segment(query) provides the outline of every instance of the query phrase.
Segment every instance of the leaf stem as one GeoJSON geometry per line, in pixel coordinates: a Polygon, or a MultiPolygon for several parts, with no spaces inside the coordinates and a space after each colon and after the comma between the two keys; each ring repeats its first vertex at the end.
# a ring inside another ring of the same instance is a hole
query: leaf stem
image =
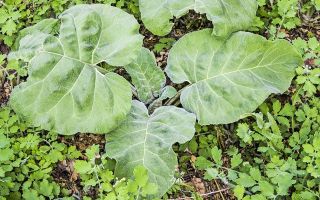
{"type": "Polygon", "coordinates": [[[138,98],[138,94],[136,88],[131,84],[130,84],[133,95],[137,98],[138,98]]]}
{"type": "Polygon", "coordinates": [[[178,91],[176,95],[164,103],[164,105],[173,105],[178,106],[180,103],[180,99],[179,101],[182,91],[185,87],[184,87],[178,91]]]}
{"type": "Polygon", "coordinates": [[[138,192],[138,193],[135,200],[139,200],[140,196],[141,188],[139,185],[138,192]]]}
{"type": "Polygon", "coordinates": [[[99,71],[99,72],[103,74],[107,74],[109,72],[107,70],[103,68],[96,65],[91,65],[99,71]]]}

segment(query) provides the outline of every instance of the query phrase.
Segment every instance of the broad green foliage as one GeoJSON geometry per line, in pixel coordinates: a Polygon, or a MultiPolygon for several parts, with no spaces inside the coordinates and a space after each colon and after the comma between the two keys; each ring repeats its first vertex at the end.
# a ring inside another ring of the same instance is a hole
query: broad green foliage
{"type": "Polygon", "coordinates": [[[0,2],[0,40],[3,40],[4,43],[9,46],[13,46],[18,34],[20,34],[20,30],[26,27],[36,23],[45,18],[54,17],[60,14],[64,10],[68,7],[77,3],[81,3],[81,0],[73,1],[75,0],[52,0],[48,1],[38,0],[29,1],[19,0],[6,0],[0,2]]]}
{"type": "Polygon", "coordinates": [[[256,13],[257,8],[257,4],[255,0],[248,0],[244,2],[240,0],[204,0],[200,1],[196,0],[177,0],[173,1],[163,0],[141,0],[139,1],[141,16],[146,27],[154,34],[162,36],[167,34],[171,31],[173,24],[169,21],[174,17],[180,17],[192,9],[200,13],[205,13],[210,21],[212,21],[215,27],[213,33],[218,36],[225,36],[236,31],[248,29],[251,25],[256,13]]]}
{"type": "MultiPolygon", "coordinates": [[[[281,159],[277,156],[273,156],[269,162],[265,164],[264,170],[265,174],[260,171],[259,166],[254,167],[247,162],[243,162],[241,155],[231,150],[228,153],[231,158],[231,167],[222,167],[222,157],[221,150],[215,148],[210,151],[212,152],[211,159],[215,162],[211,162],[203,157],[198,157],[195,163],[196,167],[201,170],[205,169],[205,179],[210,180],[218,178],[229,184],[233,189],[235,196],[239,199],[256,199],[258,195],[262,199],[272,199],[278,196],[286,196],[289,192],[289,188],[293,186],[300,175],[304,175],[302,171],[298,170],[296,161],[291,158],[285,160],[281,159]],[[243,193],[247,190],[247,194],[243,193]]],[[[310,199],[315,196],[312,192],[310,199]]]]}
{"type": "Polygon", "coordinates": [[[219,133],[213,130],[209,130],[202,128],[198,138],[193,139],[188,146],[191,150],[191,142],[198,139],[198,147],[194,148],[192,152],[199,155],[194,164],[198,170],[206,170],[205,177],[210,180],[218,178],[232,188],[236,197],[246,200],[267,199],[275,199],[273,198],[300,200],[312,200],[319,199],[319,151],[320,103],[319,98],[312,96],[308,96],[303,90],[304,83],[298,83],[292,97],[284,102],[274,99],[270,99],[261,105],[259,108],[260,113],[255,113],[251,114],[252,118],[244,119],[232,133],[237,133],[238,137],[234,137],[235,146],[231,146],[227,149],[216,148],[221,145],[219,142],[219,133]],[[206,132],[209,136],[204,136],[206,132]],[[209,143],[214,140],[213,144],[209,143]],[[240,145],[236,144],[240,141],[240,145]]]}
{"type": "Polygon", "coordinates": [[[182,91],[181,98],[181,102],[184,108],[196,114],[200,124],[225,124],[237,121],[246,113],[250,113],[254,110],[272,93],[281,93],[287,90],[294,75],[294,71],[296,67],[302,64],[302,60],[300,56],[292,46],[287,42],[283,40],[271,42],[260,36],[244,32],[233,33],[229,39],[222,39],[211,35],[211,29],[208,29],[191,33],[185,36],[176,43],[170,52],[166,72],[173,82],[178,83],[189,82],[191,85],[187,87],[182,91]]]}
{"type": "MultiPolygon", "coordinates": [[[[270,39],[280,38],[284,38],[291,34],[287,31],[293,29],[298,28],[302,25],[310,27],[317,29],[317,26],[315,22],[319,11],[320,1],[318,0],[308,0],[304,1],[294,0],[276,0],[278,1],[270,0],[257,0],[259,6],[257,14],[259,16],[255,18],[253,27],[257,27],[250,30],[259,31],[260,33],[267,32],[270,39]]],[[[312,33],[308,31],[308,35],[312,36],[312,33]]]]}
{"type": "Polygon", "coordinates": [[[76,146],[67,145],[58,141],[58,135],[54,133],[48,133],[42,134],[42,129],[27,128],[26,122],[20,122],[18,116],[13,114],[8,108],[0,108],[0,200],[12,199],[17,200],[21,199],[30,200],[58,199],[69,200],[75,200],[68,188],[62,186],[60,181],[72,175],[72,179],[80,180],[83,187],[82,194],[83,199],[90,199],[126,200],[140,198],[157,193],[157,185],[150,183],[148,174],[145,168],[138,166],[133,170],[133,177],[126,179],[119,179],[115,177],[110,166],[111,160],[107,159],[105,154],[100,155],[99,150],[99,145],[94,145],[86,149],[84,153],[78,151],[76,146]],[[92,191],[97,188],[97,192],[96,196],[92,196],[92,191]],[[88,160],[78,160],[85,156],[88,160]],[[58,183],[54,181],[57,181],[57,175],[59,175],[58,183]],[[62,177],[60,173],[64,173],[62,177]]]}
{"type": "Polygon", "coordinates": [[[17,43],[15,41],[19,33],[20,36],[20,31],[24,28],[34,24],[42,20],[42,19],[59,16],[63,11],[72,6],[78,4],[94,3],[109,4],[133,14],[137,17],[139,14],[138,4],[138,0],[76,0],[34,0],[30,1],[20,0],[4,0],[0,2],[0,38],[6,45],[11,46],[17,43]]]}
{"type": "MultiPolygon", "coordinates": [[[[45,19],[32,26],[26,28],[20,31],[18,36],[16,40],[15,39],[15,44],[14,48],[18,48],[21,39],[28,35],[31,35],[35,33],[42,33],[53,34],[58,33],[58,20],[53,18],[48,18],[50,19],[45,19]]],[[[32,41],[35,42],[37,41],[32,41]]]]}
{"type": "Polygon", "coordinates": [[[106,148],[106,153],[108,156],[117,160],[115,175],[122,177],[130,177],[134,168],[139,165],[141,165],[147,169],[149,174],[150,182],[157,184],[159,188],[158,195],[161,196],[169,189],[174,182],[174,174],[177,163],[176,155],[172,149],[172,145],[177,142],[184,143],[190,140],[193,136],[194,132],[195,116],[180,108],[172,107],[174,106],[163,107],[156,109],[153,114],[149,115],[146,107],[140,102],[134,101],[131,113],[123,124],[117,129],[106,136],[107,141],[106,148]]]}
{"type": "Polygon", "coordinates": [[[28,62],[34,57],[37,52],[42,46],[46,39],[46,38],[50,36],[50,34],[54,34],[57,28],[58,20],[56,19],[45,19],[35,25],[22,30],[19,36],[16,40],[16,45],[18,49],[16,52],[12,52],[10,55],[10,59],[20,59],[26,62],[28,62]]]}
{"type": "Polygon", "coordinates": [[[88,192],[98,186],[98,193],[97,197],[91,199],[97,199],[102,200],[106,199],[111,200],[121,199],[122,200],[140,199],[140,198],[144,199],[147,195],[151,195],[157,193],[157,185],[149,183],[149,177],[146,169],[141,166],[135,167],[133,171],[133,177],[126,179],[119,179],[114,176],[113,172],[108,169],[108,161],[105,154],[100,156],[99,151],[99,145],[94,145],[87,149],[85,154],[88,160],[75,160],[74,165],[75,171],[80,174],[81,184],[84,188],[84,192],[88,192]]]}
{"type": "Polygon", "coordinates": [[[133,62],[126,66],[125,67],[126,71],[130,74],[133,84],[137,90],[139,100],[147,103],[148,101],[152,100],[157,97],[158,97],[161,89],[165,84],[166,78],[163,71],[157,65],[155,57],[153,53],[149,50],[145,48],[142,48],[140,53],[137,59],[133,62]]]}
{"type": "Polygon", "coordinates": [[[0,108],[0,199],[24,199],[28,200],[43,199],[54,199],[60,196],[69,196],[69,191],[60,187],[59,183],[55,183],[51,174],[55,169],[57,162],[68,159],[74,159],[79,157],[81,153],[77,151],[75,146],[71,146],[67,147],[65,144],[56,142],[58,135],[51,133],[41,134],[42,129],[27,128],[27,124],[19,120],[18,116],[13,114],[8,108],[0,108]]]}
{"type": "Polygon", "coordinates": [[[60,37],[48,36],[44,39],[42,47],[38,49],[30,62],[28,82],[22,84],[13,91],[10,102],[15,111],[37,126],[50,130],[54,130],[62,134],[73,134],[77,132],[83,132],[106,133],[115,128],[125,117],[130,110],[131,104],[131,87],[125,79],[114,73],[101,74],[97,65],[103,61],[113,66],[119,66],[128,64],[135,59],[141,49],[142,39],[138,32],[139,25],[134,18],[119,9],[104,5],[82,5],[71,8],[61,15],[60,37]],[[115,29],[121,29],[121,32],[114,32],[115,29]]]}
{"type": "Polygon", "coordinates": [[[274,15],[271,22],[270,28],[270,33],[272,38],[284,38],[286,34],[283,30],[283,32],[279,31],[283,28],[290,30],[301,24],[301,20],[298,16],[298,9],[301,3],[297,0],[278,0],[276,4],[276,5],[271,6],[273,7],[273,11],[269,13],[274,15]]]}
{"type": "MultiPolygon", "coordinates": [[[[15,42],[10,39],[26,24],[20,25],[19,20],[24,18],[14,6],[13,0],[8,0],[5,11],[0,7],[0,25],[1,37],[16,51],[11,53],[9,63],[6,55],[0,57],[1,70],[7,80],[15,77],[20,65],[28,64],[29,72],[27,81],[14,89],[10,102],[15,111],[34,126],[67,135],[79,132],[108,133],[104,155],[99,148],[104,141],[87,149],[83,156],[74,146],[69,148],[50,137],[51,133],[40,134],[40,128],[35,132],[25,128],[15,127],[18,117],[8,118],[10,112],[6,111],[0,122],[0,195],[15,199],[10,192],[25,199],[41,199],[68,196],[67,192],[60,191],[60,187],[50,179],[50,173],[56,162],[70,162],[72,178],[79,178],[84,191],[82,199],[146,199],[162,196],[174,183],[178,183],[184,167],[196,166],[200,170],[205,170],[205,178],[209,180],[220,178],[239,199],[261,199],[285,197],[291,194],[298,199],[313,199],[320,195],[315,190],[319,181],[319,100],[312,98],[319,90],[319,71],[316,67],[319,44],[315,36],[306,43],[298,39],[293,42],[300,53],[308,52],[304,57],[311,65],[303,68],[300,54],[285,40],[269,41],[258,35],[240,31],[249,29],[263,32],[256,27],[268,27],[267,22],[254,16],[259,3],[259,13],[272,11],[264,16],[277,14],[268,33],[271,39],[286,37],[282,28],[293,28],[301,22],[297,20],[298,0],[284,1],[249,0],[245,2],[240,0],[139,0],[142,19],[148,30],[159,35],[166,35],[171,31],[173,18],[182,16],[190,10],[205,14],[215,27],[188,34],[176,43],[174,38],[161,38],[157,44],[151,45],[157,53],[174,45],[170,52],[166,71],[173,84],[165,86],[167,81],[163,71],[157,65],[154,53],[143,47],[137,20],[119,9],[106,5],[78,5],[63,12],[58,19],[30,20],[29,24],[39,23],[21,31],[15,42]],[[274,101],[260,105],[270,94],[285,92],[291,83],[295,70],[298,76],[292,88],[288,93],[296,93],[291,100],[274,101]],[[127,80],[113,72],[118,67],[124,67],[131,77],[135,96],[142,102],[132,101],[131,87],[127,80]],[[247,116],[240,124],[221,126],[195,126],[198,134],[188,144],[174,145],[187,142],[194,136],[196,115],[200,124],[229,124],[247,116]],[[174,150],[180,148],[180,155],[192,153],[192,157],[183,155],[180,159],[179,173],[175,173],[178,162],[174,150]],[[16,141],[9,135],[20,130],[22,135],[16,141]],[[195,115],[174,106],[180,104],[195,115]],[[250,113],[259,106],[261,113],[250,113]],[[113,174],[114,161],[107,158],[114,158],[117,162],[113,174]],[[234,142],[240,148],[228,146],[234,142]],[[298,106],[306,101],[310,105],[298,106]],[[80,157],[84,160],[72,161],[80,157]],[[5,15],[10,11],[12,16],[5,15]],[[229,140],[224,141],[226,134],[229,140]]],[[[47,12],[53,8],[53,17],[71,5],[85,3],[85,0],[54,0],[40,10],[47,12]]],[[[137,0],[97,0],[93,2],[111,4],[138,16],[137,0]]],[[[34,4],[38,7],[40,0],[35,0],[34,4]]],[[[307,4],[302,1],[301,6],[305,9],[307,4]]],[[[201,199],[200,195],[195,195],[195,199],[201,199]]],[[[305,10],[300,12],[308,17],[305,10]]]]}

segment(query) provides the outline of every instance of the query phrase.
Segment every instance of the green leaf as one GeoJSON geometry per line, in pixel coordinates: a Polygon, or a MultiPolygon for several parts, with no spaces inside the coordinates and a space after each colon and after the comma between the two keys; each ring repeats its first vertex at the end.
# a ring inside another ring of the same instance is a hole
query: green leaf
{"type": "Polygon", "coordinates": [[[320,9],[320,0],[314,0],[316,9],[317,10],[319,11],[320,9]]]}
{"type": "Polygon", "coordinates": [[[278,185],[277,189],[277,193],[280,195],[288,195],[288,191],[291,186],[295,183],[296,183],[296,180],[293,180],[293,175],[288,173],[284,173],[283,175],[279,175],[271,179],[273,183],[277,183],[278,185]]]}
{"type": "Polygon", "coordinates": [[[159,98],[159,100],[165,100],[165,99],[174,97],[177,93],[177,91],[174,87],[170,86],[168,86],[164,87],[161,91],[161,94],[159,98]]]}
{"type": "Polygon", "coordinates": [[[92,167],[90,163],[86,161],[82,160],[76,160],[74,163],[74,167],[76,171],[77,172],[81,174],[87,174],[91,172],[92,171],[92,167]]]}
{"type": "Polygon", "coordinates": [[[44,180],[40,183],[39,192],[39,193],[45,196],[50,197],[51,194],[52,196],[53,188],[53,184],[51,184],[47,181],[49,180],[44,180]]]}
{"type": "MultiPolygon", "coordinates": [[[[32,26],[26,28],[20,31],[18,36],[16,40],[15,41],[14,47],[16,50],[19,46],[21,39],[27,36],[28,35],[32,35],[38,33],[51,34],[55,34],[53,33],[58,32],[58,22],[60,22],[56,19],[51,18],[49,19],[45,19],[32,26]]],[[[27,45],[33,45],[35,44],[31,44],[35,42],[41,45],[40,43],[44,41],[39,41],[40,38],[39,37],[37,41],[35,38],[37,37],[28,37],[32,40],[27,40],[23,41],[30,44],[27,45]]]]}
{"type": "Polygon", "coordinates": [[[240,0],[204,0],[200,1],[188,0],[177,0],[173,1],[161,0],[140,0],[139,4],[142,20],[145,26],[154,34],[162,36],[167,34],[171,31],[173,24],[169,21],[174,17],[180,17],[185,14],[191,9],[202,14],[205,13],[208,19],[214,23],[213,33],[218,36],[226,36],[233,32],[247,29],[251,26],[256,15],[257,5],[256,0],[248,0],[244,3],[240,0]]]}
{"type": "Polygon", "coordinates": [[[230,170],[229,169],[227,176],[227,178],[231,181],[235,181],[238,177],[238,175],[236,171],[230,170]]]}
{"type": "Polygon", "coordinates": [[[288,119],[284,117],[280,116],[278,118],[277,116],[277,121],[282,124],[288,126],[286,127],[290,127],[290,123],[288,119]]]}
{"type": "Polygon", "coordinates": [[[299,37],[299,38],[296,39],[292,41],[293,44],[297,49],[298,50],[302,53],[304,53],[304,52],[308,47],[307,42],[299,37]]]}
{"type": "Polygon", "coordinates": [[[281,109],[281,104],[279,100],[278,100],[274,102],[273,105],[273,110],[274,114],[278,114],[278,113],[281,109]]]}
{"type": "Polygon", "coordinates": [[[87,149],[86,150],[85,156],[86,155],[88,159],[88,160],[93,161],[95,160],[97,154],[98,156],[99,152],[99,145],[95,144],[96,145],[93,145],[87,149]]]}
{"type": "Polygon", "coordinates": [[[6,57],[7,56],[1,53],[0,54],[0,66],[2,66],[4,64],[6,57]]]}
{"type": "Polygon", "coordinates": [[[1,28],[2,33],[9,35],[7,36],[12,36],[12,34],[16,31],[17,27],[17,24],[11,19],[7,21],[1,28]]]}
{"type": "Polygon", "coordinates": [[[273,196],[274,192],[274,188],[269,182],[265,181],[260,181],[259,184],[260,191],[261,191],[263,195],[269,197],[269,196],[273,196]]]}
{"type": "Polygon", "coordinates": [[[169,54],[168,63],[166,71],[171,80],[175,83],[182,83],[187,81],[191,84],[182,91],[180,100],[184,108],[196,114],[201,125],[216,124],[226,124],[234,122],[242,118],[244,114],[253,112],[271,93],[281,93],[287,90],[294,75],[294,69],[303,63],[300,55],[297,52],[288,42],[283,40],[269,41],[262,37],[251,33],[241,32],[237,32],[227,39],[211,36],[211,28],[187,34],[174,45],[169,54]]]}
{"type": "MultiPolygon", "coordinates": [[[[316,151],[320,151],[320,136],[316,137],[313,139],[313,146],[316,151]]],[[[319,156],[320,158],[320,153],[319,156]]]]}
{"type": "Polygon", "coordinates": [[[239,176],[239,177],[236,181],[236,183],[242,186],[248,188],[246,187],[251,187],[255,185],[256,183],[254,179],[250,176],[244,173],[240,173],[239,176]]]}
{"type": "Polygon", "coordinates": [[[311,157],[307,156],[303,157],[303,160],[301,161],[309,163],[313,161],[312,160],[311,157]]]}
{"type": "Polygon", "coordinates": [[[158,96],[159,96],[161,88],[165,85],[166,79],[163,71],[157,65],[155,57],[153,53],[149,50],[145,48],[142,48],[140,53],[137,59],[133,62],[125,67],[126,70],[130,75],[132,79],[133,85],[137,88],[138,98],[145,103],[149,101],[158,96]]]}
{"type": "Polygon", "coordinates": [[[13,157],[14,153],[12,149],[6,148],[4,149],[0,149],[0,162],[7,161],[8,161],[13,157]]]}
{"type": "Polygon", "coordinates": [[[294,110],[293,106],[288,103],[287,102],[279,113],[279,115],[292,117],[294,114],[294,110]]]}
{"type": "Polygon", "coordinates": [[[27,190],[23,191],[23,195],[22,195],[25,200],[32,200],[39,199],[38,192],[36,190],[32,189],[31,190],[27,190]]]}
{"type": "Polygon", "coordinates": [[[10,16],[5,9],[0,9],[0,24],[1,24],[5,23],[8,19],[9,17],[10,19],[10,16]]]}
{"type": "Polygon", "coordinates": [[[235,168],[239,166],[242,162],[243,161],[241,157],[241,154],[235,154],[231,159],[231,168],[235,168]]]}
{"type": "Polygon", "coordinates": [[[21,13],[18,11],[14,11],[16,12],[11,12],[10,15],[11,19],[16,20],[17,20],[21,17],[21,13]]]}
{"type": "Polygon", "coordinates": [[[10,139],[5,136],[4,134],[0,134],[0,149],[7,147],[10,143],[10,139]]]}
{"type": "Polygon", "coordinates": [[[301,199],[302,200],[310,200],[315,199],[314,196],[315,198],[315,194],[311,192],[307,191],[303,191],[299,196],[301,199]]]}
{"type": "Polygon", "coordinates": [[[157,108],[150,116],[146,107],[140,102],[134,100],[132,110],[125,122],[117,129],[106,136],[106,153],[109,157],[117,160],[117,163],[115,171],[116,176],[123,177],[131,177],[134,168],[140,165],[146,168],[148,171],[150,182],[155,183],[159,186],[159,196],[163,195],[172,185],[174,182],[174,174],[177,163],[176,155],[172,149],[172,145],[177,142],[184,143],[188,141],[192,138],[195,131],[195,116],[180,108],[170,106],[157,108]]]}
{"type": "Polygon", "coordinates": [[[261,178],[261,174],[259,170],[260,169],[254,168],[250,168],[250,172],[249,170],[250,175],[254,180],[259,181],[261,178]]]}
{"type": "Polygon", "coordinates": [[[238,199],[242,199],[244,195],[245,189],[243,186],[239,185],[237,185],[233,190],[234,194],[237,198],[238,199]]]}
{"type": "Polygon", "coordinates": [[[220,165],[221,167],[222,163],[222,151],[215,146],[215,147],[211,149],[211,153],[212,157],[216,164],[220,165]]]}
{"type": "Polygon", "coordinates": [[[316,37],[313,37],[309,39],[308,44],[309,48],[313,50],[316,50],[320,45],[320,44],[316,37]]]}
{"type": "Polygon", "coordinates": [[[40,49],[41,51],[42,46],[45,41],[50,35],[45,33],[39,32],[34,32],[34,33],[27,35],[20,40],[19,45],[20,43],[19,49],[15,52],[10,52],[8,58],[11,62],[13,59],[20,60],[21,60],[25,62],[30,62],[33,57],[37,54],[40,49]]]}
{"type": "Polygon", "coordinates": [[[311,81],[306,81],[304,86],[303,87],[304,91],[306,91],[308,96],[311,96],[317,92],[317,89],[314,84],[313,85],[311,81]]]}
{"type": "Polygon", "coordinates": [[[204,177],[205,179],[210,181],[214,179],[217,179],[219,175],[219,172],[217,168],[210,168],[206,169],[206,171],[204,177]]]}
{"type": "Polygon", "coordinates": [[[197,157],[195,163],[195,167],[196,165],[197,169],[202,170],[204,170],[212,166],[212,163],[208,160],[206,158],[199,156],[201,157],[197,157]]]}
{"type": "Polygon", "coordinates": [[[138,186],[142,187],[146,185],[148,181],[148,173],[146,169],[142,166],[138,166],[134,168],[133,174],[135,178],[136,183],[137,181],[138,186]]]}
{"type": "Polygon", "coordinates": [[[60,37],[49,36],[45,39],[43,44],[29,63],[29,76],[27,82],[15,88],[11,95],[10,104],[16,112],[33,125],[48,130],[52,130],[62,134],[68,135],[80,132],[107,133],[119,125],[130,111],[132,95],[130,85],[123,77],[111,72],[102,75],[97,64],[105,62],[113,66],[120,66],[127,65],[135,59],[141,49],[142,41],[142,36],[138,33],[139,25],[133,17],[121,10],[110,6],[99,5],[80,5],[70,8],[61,15],[60,37]]]}
{"type": "Polygon", "coordinates": [[[309,154],[310,154],[314,153],[314,149],[312,145],[310,144],[303,144],[304,151],[309,154]]]}
{"type": "Polygon", "coordinates": [[[156,184],[152,183],[149,183],[143,187],[142,190],[141,195],[144,197],[148,195],[156,195],[158,191],[158,186],[156,184]]]}
{"type": "Polygon", "coordinates": [[[5,172],[3,168],[1,168],[1,165],[0,168],[0,178],[6,177],[5,176],[6,170],[5,172]]]}
{"type": "Polygon", "coordinates": [[[237,134],[243,141],[243,142],[251,144],[252,140],[252,137],[251,136],[253,132],[249,130],[249,125],[245,123],[239,123],[237,130],[237,134]]]}

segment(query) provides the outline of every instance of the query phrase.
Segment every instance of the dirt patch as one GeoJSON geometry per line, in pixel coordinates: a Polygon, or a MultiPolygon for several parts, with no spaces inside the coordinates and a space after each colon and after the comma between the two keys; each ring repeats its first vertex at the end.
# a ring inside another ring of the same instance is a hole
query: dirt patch
{"type": "Polygon", "coordinates": [[[101,134],[93,134],[85,133],[83,134],[77,134],[73,136],[70,137],[66,136],[59,136],[59,141],[69,146],[76,146],[79,151],[83,152],[87,149],[93,145],[99,145],[100,149],[103,150],[106,142],[105,139],[105,135],[101,134]]]}
{"type": "Polygon", "coordinates": [[[56,182],[60,184],[63,188],[67,188],[71,193],[79,196],[80,194],[81,189],[80,184],[80,179],[78,174],[74,171],[74,167],[73,166],[74,162],[73,161],[69,161],[65,160],[60,162],[59,162],[52,172],[52,176],[56,182]]]}
{"type": "Polygon", "coordinates": [[[0,52],[3,54],[8,54],[10,50],[10,48],[6,45],[2,42],[4,41],[0,41],[0,52]]]}
{"type": "Polygon", "coordinates": [[[2,83],[1,81],[0,90],[0,106],[4,106],[7,102],[9,98],[11,92],[11,88],[9,82],[5,81],[2,83]]]}
{"type": "Polygon", "coordinates": [[[213,27],[212,22],[208,20],[204,14],[199,14],[193,11],[189,11],[189,13],[188,13],[182,17],[177,19],[176,18],[171,21],[175,24],[174,25],[171,32],[167,35],[162,37],[154,35],[149,31],[142,25],[141,24],[140,33],[145,36],[144,37],[144,45],[146,48],[153,49],[155,44],[159,42],[160,38],[164,38],[168,37],[173,38],[177,40],[186,34],[190,32],[192,32],[200,30],[207,28],[211,28],[213,27]]]}

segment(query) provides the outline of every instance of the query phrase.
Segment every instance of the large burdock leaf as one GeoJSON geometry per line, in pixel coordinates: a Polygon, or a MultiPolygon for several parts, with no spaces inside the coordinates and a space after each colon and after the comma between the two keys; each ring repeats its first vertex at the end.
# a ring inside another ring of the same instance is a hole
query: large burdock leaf
{"type": "Polygon", "coordinates": [[[29,76],[27,82],[15,88],[9,101],[15,111],[36,126],[40,126],[45,129],[57,131],[62,134],[73,134],[79,132],[105,133],[111,131],[122,122],[130,110],[132,95],[130,85],[125,79],[114,73],[103,74],[99,72],[97,64],[101,62],[106,62],[113,66],[119,66],[126,65],[135,60],[141,48],[142,42],[142,36],[138,34],[139,24],[132,16],[116,8],[105,5],[80,5],[67,10],[60,16],[61,22],[60,33],[58,37],[47,35],[41,47],[36,49],[34,55],[29,64],[29,76]]]}
{"type": "Polygon", "coordinates": [[[10,53],[10,55],[9,59],[18,59],[22,60],[26,62],[29,62],[35,54],[41,47],[46,38],[51,34],[54,34],[56,30],[57,32],[58,26],[58,19],[54,19],[50,18],[52,19],[45,19],[32,26],[28,27],[24,29],[19,32],[19,35],[15,42],[14,47],[17,51],[10,53]]]}
{"type": "Polygon", "coordinates": [[[165,85],[166,79],[164,73],[161,68],[157,66],[156,60],[154,54],[149,50],[145,48],[142,48],[140,53],[137,59],[133,62],[126,66],[125,67],[126,71],[130,74],[133,83],[137,89],[138,97],[140,100],[146,103],[150,100],[154,99],[155,97],[159,96],[161,88],[165,85]]]}
{"type": "Polygon", "coordinates": [[[192,9],[202,14],[205,13],[208,19],[214,23],[215,28],[213,29],[213,33],[217,36],[225,36],[236,31],[249,29],[256,14],[257,6],[256,0],[202,0],[151,0],[140,0],[139,3],[142,19],[146,27],[154,34],[162,36],[167,34],[171,31],[173,24],[169,21],[174,17],[179,17],[185,14],[192,9]]]}
{"type": "Polygon", "coordinates": [[[126,121],[117,129],[107,135],[106,154],[110,157],[116,159],[117,163],[115,172],[117,176],[124,177],[131,177],[134,168],[140,165],[144,166],[148,171],[150,178],[150,182],[156,183],[159,188],[159,196],[163,195],[172,185],[174,182],[174,173],[177,160],[175,153],[172,149],[172,145],[177,142],[184,143],[188,141],[193,137],[195,130],[194,126],[196,120],[194,115],[187,112],[183,109],[171,106],[163,107],[156,109],[154,113],[149,115],[146,107],[140,102],[134,100],[132,109],[126,121]]]}
{"type": "Polygon", "coordinates": [[[176,83],[188,82],[192,85],[187,86],[182,92],[180,100],[184,108],[196,114],[200,124],[204,125],[209,124],[223,124],[235,122],[241,118],[243,114],[254,111],[271,93],[281,93],[287,90],[294,75],[294,69],[303,63],[301,57],[291,45],[286,40],[269,41],[258,35],[245,32],[238,32],[231,35],[230,38],[224,39],[212,36],[210,28],[205,30],[194,32],[185,36],[177,42],[169,53],[168,64],[166,71],[171,80],[176,83]]]}

